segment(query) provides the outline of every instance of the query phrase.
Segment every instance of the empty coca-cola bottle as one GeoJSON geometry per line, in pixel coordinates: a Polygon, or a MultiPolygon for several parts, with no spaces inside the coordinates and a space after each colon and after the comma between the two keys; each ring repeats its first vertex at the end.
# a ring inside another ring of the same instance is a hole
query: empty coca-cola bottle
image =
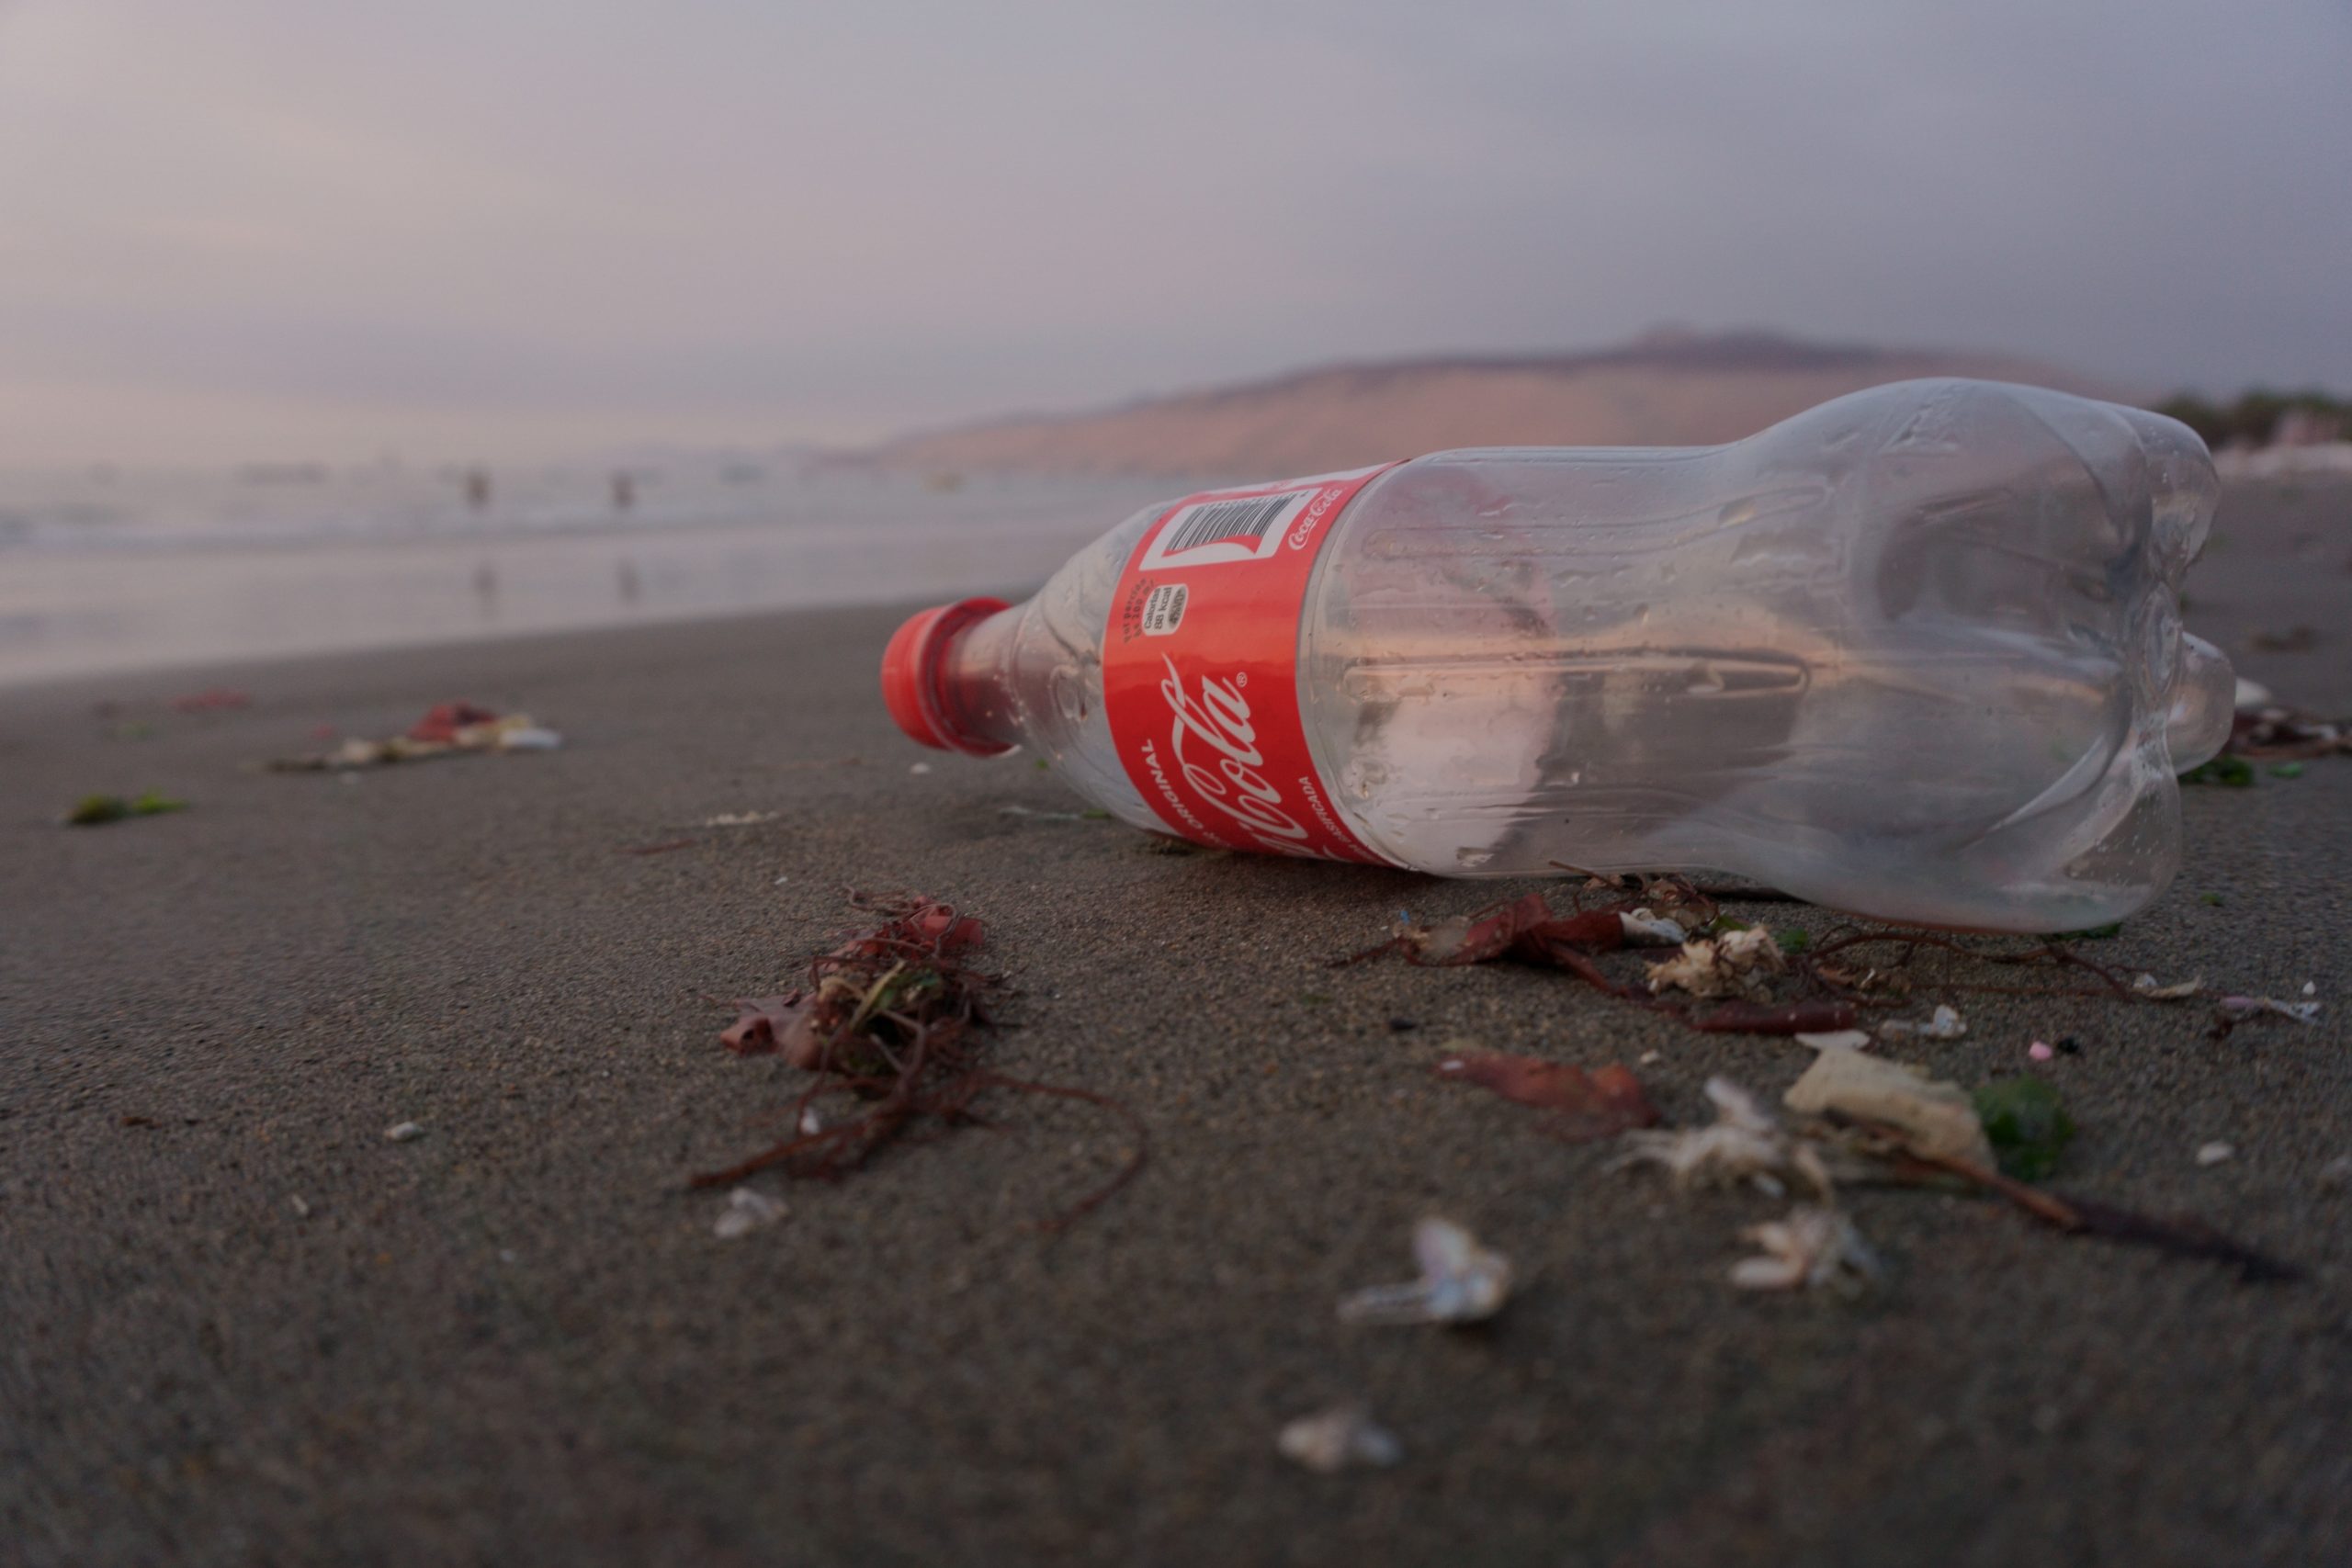
{"type": "Polygon", "coordinates": [[[2218,488],[2208,453],[2188,428],[2153,413],[2027,387],[1944,378],[1885,386],[1838,399],[1736,444],[1702,449],[1496,448],[1445,452],[1374,469],[1198,494],[1138,513],[1067,564],[1024,605],[976,599],[919,614],[893,637],[883,668],[889,709],[915,739],[978,755],[1029,748],[1088,797],[1135,826],[1221,846],[1480,876],[1646,870],[1714,871],[1884,919],[1965,928],[2062,931],[2125,917],[2165,888],[2181,855],[2175,773],[2214,754],[2228,735],[2233,681],[2220,654],[2179,627],[2177,589],[2208,530],[2218,488]]]}

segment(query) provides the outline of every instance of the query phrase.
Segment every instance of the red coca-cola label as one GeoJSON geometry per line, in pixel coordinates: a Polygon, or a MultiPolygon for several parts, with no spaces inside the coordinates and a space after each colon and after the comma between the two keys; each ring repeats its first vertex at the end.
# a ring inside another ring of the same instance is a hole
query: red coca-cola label
{"type": "Polygon", "coordinates": [[[1302,603],[1317,555],[1342,511],[1363,486],[1393,464],[1347,473],[1190,495],[1147,529],[1123,571],[1102,647],[1105,712],[1123,764],[1140,795],[1171,833],[1198,842],[1243,851],[1388,864],[1357,837],[1332,806],[1329,785],[1310,756],[1301,715],[1296,666],[1302,603]]]}

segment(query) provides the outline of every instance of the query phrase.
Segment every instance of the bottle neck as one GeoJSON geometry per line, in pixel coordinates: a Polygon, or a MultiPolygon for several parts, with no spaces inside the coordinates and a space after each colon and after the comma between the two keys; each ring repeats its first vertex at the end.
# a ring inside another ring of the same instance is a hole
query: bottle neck
{"type": "Polygon", "coordinates": [[[977,620],[953,633],[936,656],[936,691],[944,716],[956,733],[1007,748],[1023,744],[1025,738],[1012,683],[1017,634],[1024,606],[1013,606],[977,620]]]}

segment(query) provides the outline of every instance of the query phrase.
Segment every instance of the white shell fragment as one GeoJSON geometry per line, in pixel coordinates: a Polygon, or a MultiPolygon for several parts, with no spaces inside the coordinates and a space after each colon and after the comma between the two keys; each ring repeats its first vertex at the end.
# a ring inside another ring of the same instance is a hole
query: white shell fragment
{"type": "Polygon", "coordinates": [[[2159,983],[2154,975],[2143,973],[2134,979],[2132,988],[2135,994],[2152,1000],[2165,1001],[2187,998],[2197,995],[2202,988],[2202,975],[2186,981],[2169,985],[2159,983]]]}
{"type": "Polygon", "coordinates": [[[2262,1013],[2270,1013],[2306,1024],[2315,1024],[2321,1010],[2321,1003],[2315,1000],[2287,1002],[2266,997],[2230,996],[2220,998],[2218,1005],[2225,1015],[2234,1020],[2243,1020],[2262,1013]]]}
{"type": "Polygon", "coordinates": [[[1403,1457],[1402,1445],[1394,1434],[1374,1422],[1362,1404],[1343,1404],[1291,1421],[1279,1431],[1276,1447],[1283,1456],[1313,1472],[1328,1475],[1353,1466],[1386,1467],[1396,1465],[1403,1457]]]}
{"type": "Polygon", "coordinates": [[[384,1135],[387,1140],[398,1143],[413,1141],[424,1137],[426,1129],[421,1124],[413,1121],[400,1122],[387,1129],[384,1135]]]}
{"type": "Polygon", "coordinates": [[[788,1213],[788,1206],[781,1201],[749,1187],[738,1187],[729,1191],[726,1207],[713,1223],[713,1234],[720,1239],[732,1240],[780,1221],[788,1213]]]}
{"type": "Polygon", "coordinates": [[[1665,1167],[1677,1188],[1748,1183],[1776,1197],[1786,1191],[1784,1177],[1823,1194],[1830,1190],[1831,1180],[1815,1150],[1791,1139],[1771,1112],[1738,1084],[1720,1076],[1709,1078],[1704,1090],[1716,1110],[1717,1121],[1704,1129],[1629,1132],[1621,1139],[1625,1151],[1613,1163],[1613,1169],[1645,1163],[1665,1167]]]}
{"type": "Polygon", "coordinates": [[[1342,1323],[1385,1325],[1474,1322],[1492,1316],[1507,1300],[1513,1274],[1507,1258],[1483,1247],[1469,1231],[1445,1219],[1431,1217],[1420,1221],[1414,1231],[1414,1253],[1422,1275],[1413,1281],[1366,1288],[1343,1299],[1338,1309],[1342,1323]]]}
{"type": "Polygon", "coordinates": [[[1993,1167],[1996,1159],[1969,1093],[1953,1084],[1927,1077],[1909,1067],[1859,1052],[1828,1050],[1818,1055],[1810,1068],[1784,1093],[1783,1103],[1791,1110],[1815,1116],[1838,1112],[1899,1129],[1919,1154],[1965,1160],[1985,1169],[1993,1167]]]}
{"type": "Polygon", "coordinates": [[[1821,1288],[1852,1291],[1880,1280],[1884,1270],[1877,1257],[1843,1213],[1826,1206],[1799,1204],[1782,1220],[1745,1227],[1741,1236],[1760,1249],[1761,1256],[1740,1260],[1730,1271],[1731,1281],[1740,1289],[1789,1291],[1821,1288]]]}
{"type": "Polygon", "coordinates": [[[1799,1043],[1818,1051],[1839,1050],[1865,1050],[1872,1043],[1872,1037],[1865,1031],[1857,1028],[1832,1032],[1797,1033],[1794,1038],[1799,1043]]]}
{"type": "Polygon", "coordinates": [[[2212,1141],[2200,1145],[2195,1153],[2196,1163],[2200,1167],[2210,1167],[2228,1161],[2234,1156],[2235,1150],[2233,1145],[2221,1141],[2212,1141]]]}
{"type": "Polygon", "coordinates": [[[1652,966],[1646,983],[1654,994],[1672,987],[1701,998],[1746,996],[1760,991],[1765,976],[1784,967],[1786,960],[1770,931],[1759,927],[1728,931],[1717,937],[1686,941],[1679,955],[1652,966]]]}
{"type": "Polygon", "coordinates": [[[1933,1040],[1953,1040],[1966,1035],[1966,1024],[1957,1010],[1948,1005],[1938,1005],[1930,1021],[1923,1024],[1913,1021],[1891,1021],[1880,1026],[1880,1033],[1883,1038],[1912,1037],[1933,1040]]]}
{"type": "Polygon", "coordinates": [[[1623,942],[1628,946],[1649,945],[1677,946],[1688,940],[1685,928],[1675,919],[1657,915],[1646,908],[1619,914],[1623,942]]]}

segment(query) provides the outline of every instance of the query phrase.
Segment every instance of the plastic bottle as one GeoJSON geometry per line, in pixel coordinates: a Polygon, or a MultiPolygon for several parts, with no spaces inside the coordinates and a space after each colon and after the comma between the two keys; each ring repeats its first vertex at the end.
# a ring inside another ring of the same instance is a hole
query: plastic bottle
{"type": "Polygon", "coordinates": [[[1212,492],[1138,513],[1067,564],[1023,606],[974,599],[914,616],[885,655],[884,690],[894,716],[915,739],[978,755],[1029,748],[1082,794],[1131,825],[1212,843],[1478,877],[1679,869],[1743,876],[1822,904],[1895,920],[1967,929],[2065,931],[2124,918],[2165,889],[2181,857],[2175,773],[2215,754],[2229,734],[2233,680],[2219,652],[2179,628],[2177,585],[2207,534],[2219,489],[2208,453],[2187,427],[2148,412],[2027,387],[1939,378],[1848,395],[1733,445],[1702,449],[1483,449],[1443,452],[1370,471],[1212,492]]]}

